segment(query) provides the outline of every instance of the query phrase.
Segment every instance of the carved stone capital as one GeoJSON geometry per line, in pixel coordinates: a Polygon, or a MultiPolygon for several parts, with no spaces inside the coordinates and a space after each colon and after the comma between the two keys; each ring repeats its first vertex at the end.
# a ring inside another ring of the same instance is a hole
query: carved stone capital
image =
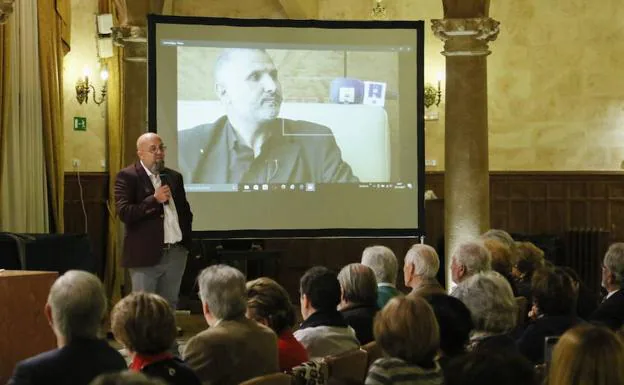
{"type": "Polygon", "coordinates": [[[129,25],[143,27],[147,25],[147,20],[146,16],[149,14],[160,14],[162,13],[165,0],[114,0],[114,4],[116,9],[120,25],[123,26],[129,25]]]}
{"type": "Polygon", "coordinates": [[[147,61],[147,28],[138,26],[121,26],[121,27],[112,27],[112,35],[114,44],[118,46],[124,47],[124,60],[128,61],[143,62],[147,61]]]}
{"type": "Polygon", "coordinates": [[[8,18],[13,11],[13,6],[14,0],[0,0],[0,24],[5,24],[8,19],[8,18]]]}
{"type": "Polygon", "coordinates": [[[488,48],[488,42],[496,39],[499,32],[499,22],[491,18],[468,18],[466,19],[436,19],[432,20],[432,30],[436,37],[445,42],[445,50],[441,53],[446,56],[483,56],[491,53],[488,48]]]}

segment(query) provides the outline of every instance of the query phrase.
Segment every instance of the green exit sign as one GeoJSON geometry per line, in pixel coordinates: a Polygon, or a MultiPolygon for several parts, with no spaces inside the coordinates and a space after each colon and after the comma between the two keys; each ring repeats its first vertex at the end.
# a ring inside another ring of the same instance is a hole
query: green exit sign
{"type": "Polygon", "coordinates": [[[76,131],[86,131],[87,127],[87,118],[85,117],[74,117],[74,124],[73,129],[76,131]]]}

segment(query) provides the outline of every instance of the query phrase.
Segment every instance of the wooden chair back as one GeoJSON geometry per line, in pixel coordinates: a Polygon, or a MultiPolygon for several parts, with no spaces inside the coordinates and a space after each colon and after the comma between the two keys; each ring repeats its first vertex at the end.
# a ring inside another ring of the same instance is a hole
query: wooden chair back
{"type": "Polygon", "coordinates": [[[329,378],[349,382],[349,383],[358,382],[363,383],[367,374],[368,366],[368,355],[366,351],[361,349],[355,349],[339,355],[325,357],[326,364],[327,362],[329,378]]]}
{"type": "Polygon", "coordinates": [[[294,379],[290,375],[283,373],[275,373],[256,377],[240,383],[240,385],[292,385],[294,379]]]}
{"type": "Polygon", "coordinates": [[[376,341],[372,341],[367,344],[363,345],[361,348],[366,351],[368,355],[367,364],[367,371],[370,366],[371,366],[373,362],[379,358],[383,357],[383,352],[381,348],[377,343],[376,341]]]}

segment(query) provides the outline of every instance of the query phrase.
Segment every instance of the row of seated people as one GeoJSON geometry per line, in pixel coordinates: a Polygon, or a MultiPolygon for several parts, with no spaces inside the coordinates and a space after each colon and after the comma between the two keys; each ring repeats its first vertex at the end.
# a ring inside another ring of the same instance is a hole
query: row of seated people
{"type": "MultiPolygon", "coordinates": [[[[571,338],[562,338],[555,351],[555,359],[560,344],[569,339],[568,345],[583,345],[587,334],[610,340],[592,349],[610,349],[609,357],[622,358],[622,341],[613,332],[586,324],[575,315],[578,286],[564,270],[535,263],[531,281],[531,322],[525,330],[516,328],[518,309],[511,283],[523,283],[513,279],[513,271],[492,272],[494,253],[486,246],[494,243],[499,249],[505,241],[486,238],[461,244],[453,254],[451,269],[454,282],[458,283],[450,297],[435,279],[440,262],[433,248],[416,244],[405,256],[403,279],[413,292],[403,298],[396,289],[397,259],[388,248],[377,246],[365,249],[361,264],[348,264],[337,274],[324,267],[311,267],[300,280],[302,325],[293,333],[295,314],[287,293],[277,282],[265,277],[245,283],[245,277],[237,269],[222,265],[207,267],[198,278],[204,316],[210,327],[188,341],[183,353],[184,363],[169,352],[175,340],[175,319],[166,301],[154,294],[134,293],[120,301],[111,312],[113,334],[128,350],[133,358],[129,369],[159,377],[171,384],[237,384],[254,377],[280,371],[292,370],[306,361],[343,354],[374,340],[386,355],[371,364],[365,384],[413,383],[420,384],[470,384],[467,374],[453,382],[454,374],[478,366],[462,363],[475,359],[475,354],[489,354],[496,350],[495,358],[509,355],[509,363],[543,362],[543,340],[545,336],[560,335],[570,328],[571,338]]],[[[19,363],[9,384],[34,384],[43,383],[86,384],[99,373],[126,368],[123,359],[103,341],[94,338],[107,306],[98,278],[84,272],[70,271],[57,280],[51,290],[46,310],[61,348],[19,363]]],[[[590,317],[617,329],[617,317],[603,308],[617,297],[624,269],[624,244],[614,244],[604,258],[603,283],[610,296],[590,317]]],[[[517,379],[534,375],[532,369],[512,376],[517,379]]],[[[576,368],[566,368],[566,372],[583,369],[576,359],[576,368]]],[[[551,378],[553,384],[580,384],[584,382],[558,382],[551,378]]],[[[576,350],[587,353],[591,348],[585,346],[576,350]]],[[[520,260],[510,266],[522,268],[520,260]]],[[[615,365],[616,370],[622,375],[621,365],[615,365]]],[[[553,363],[550,373],[557,372],[553,363]]]]}

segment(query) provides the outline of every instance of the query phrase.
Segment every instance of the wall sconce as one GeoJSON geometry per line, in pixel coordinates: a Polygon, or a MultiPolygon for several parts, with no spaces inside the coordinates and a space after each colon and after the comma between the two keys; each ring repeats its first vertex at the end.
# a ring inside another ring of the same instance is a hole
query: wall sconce
{"type": "Polygon", "coordinates": [[[438,86],[437,88],[432,85],[427,83],[424,88],[424,103],[426,108],[429,108],[434,105],[439,106],[441,99],[441,91],[440,84],[438,81],[438,86]]]}
{"type": "Polygon", "coordinates": [[[76,83],[76,98],[79,104],[88,103],[88,99],[90,90],[94,91],[93,92],[92,97],[95,104],[98,105],[102,104],[105,101],[107,93],[107,81],[109,74],[106,68],[103,68],[100,72],[100,76],[103,82],[103,84],[100,93],[100,97],[98,101],[96,89],[93,84],[89,82],[90,70],[88,67],[85,67],[83,71],[83,76],[78,79],[76,83]]]}
{"type": "Polygon", "coordinates": [[[371,17],[376,20],[388,19],[387,18],[387,10],[384,4],[383,5],[383,0],[374,0],[374,6],[371,12],[371,17]]]}
{"type": "Polygon", "coordinates": [[[440,71],[437,77],[437,87],[436,87],[429,83],[425,84],[424,89],[424,103],[426,110],[425,116],[425,120],[437,120],[439,115],[437,109],[433,112],[430,107],[434,106],[438,107],[441,102],[442,95],[441,86],[443,75],[440,71]]]}

